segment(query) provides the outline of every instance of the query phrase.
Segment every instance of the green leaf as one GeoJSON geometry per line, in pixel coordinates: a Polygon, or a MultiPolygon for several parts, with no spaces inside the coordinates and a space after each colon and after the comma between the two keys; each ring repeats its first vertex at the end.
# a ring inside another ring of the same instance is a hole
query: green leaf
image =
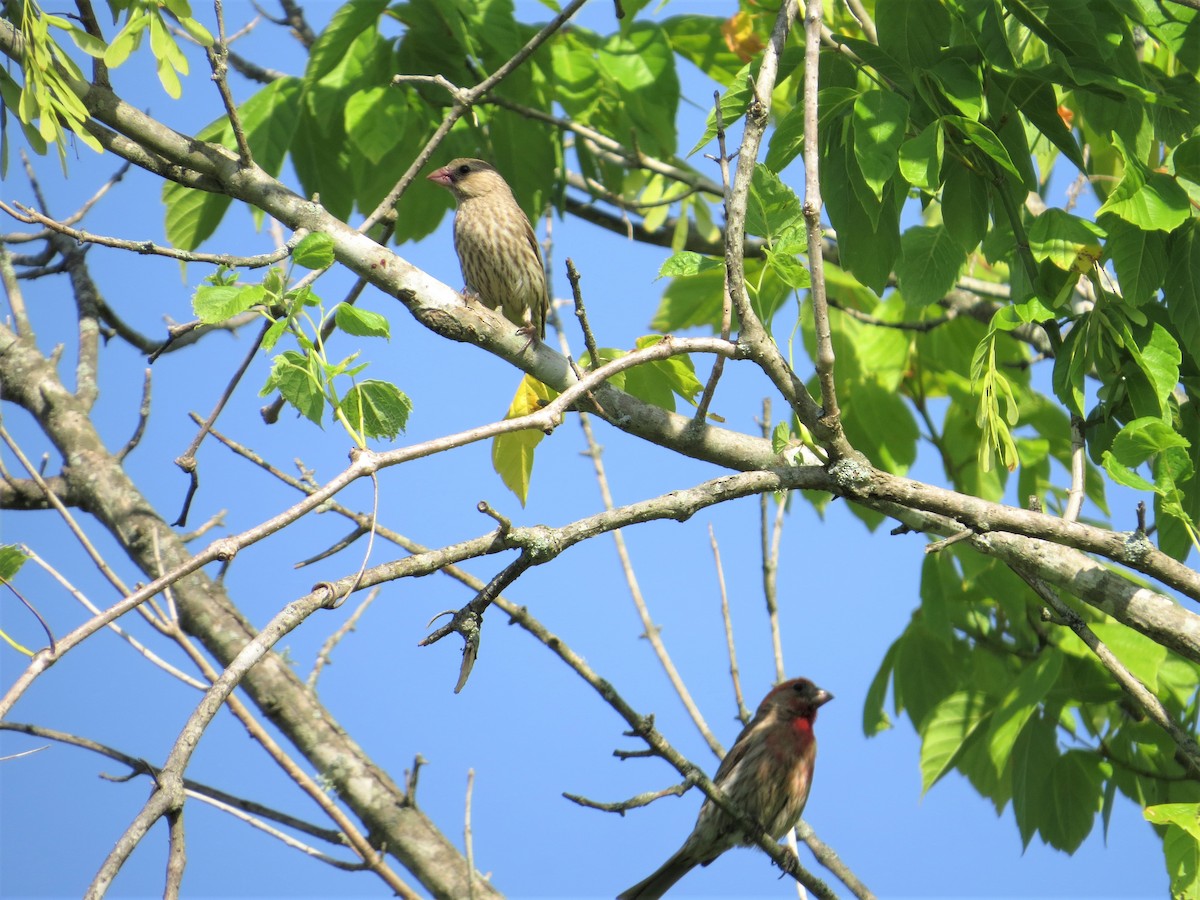
{"type": "Polygon", "coordinates": [[[1171,237],[1168,246],[1168,264],[1163,286],[1165,302],[1170,319],[1177,331],[1181,346],[1185,348],[1193,361],[1200,360],[1200,325],[1200,238],[1195,220],[1171,237]]]}
{"type": "Polygon", "coordinates": [[[177,73],[168,59],[160,57],[157,61],[156,72],[165,93],[173,99],[178,100],[182,95],[182,86],[177,73]]]}
{"type": "Polygon", "coordinates": [[[377,313],[344,303],[340,303],[335,309],[335,321],[338,328],[347,333],[355,336],[378,337],[390,339],[390,326],[387,318],[377,313]]]}
{"type": "Polygon", "coordinates": [[[1152,692],[1158,692],[1158,672],[1167,660],[1167,649],[1149,638],[1134,630],[1115,621],[1095,623],[1091,625],[1092,630],[1109,648],[1133,675],[1152,692]]]}
{"type": "Polygon", "coordinates": [[[1004,145],[996,134],[984,124],[957,115],[946,115],[942,120],[944,126],[954,128],[968,141],[984,153],[1003,169],[1013,176],[1018,184],[1023,184],[1023,179],[1004,145]]]}
{"type": "Polygon", "coordinates": [[[1018,827],[1023,847],[1027,847],[1034,834],[1040,829],[1042,823],[1051,813],[1049,781],[1058,757],[1054,722],[1036,714],[1019,733],[1012,750],[1012,795],[1013,811],[1018,827]]]}
{"type": "Polygon", "coordinates": [[[1162,285],[1166,276],[1168,261],[1167,251],[1168,236],[1157,230],[1148,231],[1138,228],[1115,216],[1106,216],[1103,223],[1108,235],[1104,250],[1111,259],[1118,278],[1123,298],[1128,303],[1134,306],[1140,306],[1151,300],[1162,285]]]}
{"type": "Polygon", "coordinates": [[[764,163],[771,171],[780,172],[790,163],[802,153],[804,137],[804,104],[797,103],[782,116],[770,137],[764,163]]]}
{"type": "Polygon", "coordinates": [[[1143,810],[1144,818],[1153,824],[1159,826],[1173,825],[1183,830],[1195,840],[1200,841],[1200,803],[1166,803],[1147,807],[1143,810]]]}
{"type": "Polygon", "coordinates": [[[335,260],[333,249],[333,241],[331,236],[322,232],[313,232],[308,234],[297,244],[292,253],[292,258],[296,264],[311,270],[319,270],[329,267],[335,260]]]}
{"type": "Polygon", "coordinates": [[[861,93],[854,105],[853,113],[854,155],[864,179],[877,200],[881,200],[885,187],[897,172],[900,148],[904,140],[908,121],[909,105],[896,91],[869,90],[861,93]]]}
{"type": "Polygon", "coordinates": [[[906,140],[901,144],[899,152],[899,167],[901,175],[914,187],[931,192],[936,191],[942,180],[941,175],[944,153],[944,135],[939,121],[934,121],[925,127],[917,137],[906,140]]]}
{"type": "Polygon", "coordinates": [[[1145,462],[1153,455],[1170,447],[1189,447],[1189,441],[1161,420],[1145,417],[1133,421],[1124,426],[1112,443],[1111,452],[1114,458],[1123,465],[1133,468],[1145,462]]]}
{"type": "Polygon", "coordinates": [[[999,121],[996,134],[1019,172],[1020,180],[1017,184],[1008,183],[1007,188],[1019,197],[1023,196],[1025,191],[1037,191],[1041,185],[1034,164],[1034,157],[1027,137],[1026,124],[1015,107],[1007,104],[1001,107],[1001,111],[996,117],[999,121]]]}
{"type": "Polygon", "coordinates": [[[742,60],[728,48],[721,33],[726,17],[708,16],[690,13],[664,19],[660,24],[670,40],[673,50],[722,85],[728,85],[742,66],[742,60]]]}
{"type": "Polygon", "coordinates": [[[875,7],[875,20],[878,32],[879,45],[898,55],[900,62],[911,70],[929,69],[937,63],[943,48],[949,43],[950,21],[946,7],[935,0],[877,0],[875,7]]]}
{"type": "Polygon", "coordinates": [[[1168,329],[1155,322],[1150,326],[1148,339],[1144,338],[1145,329],[1138,329],[1133,345],[1136,350],[1131,353],[1135,362],[1150,382],[1158,399],[1160,409],[1169,410],[1168,401],[1178,384],[1182,359],[1181,348],[1168,329]]]}
{"type": "MultiPolygon", "coordinates": [[[[690,356],[685,354],[678,354],[661,360],[653,360],[648,365],[636,367],[626,375],[643,370],[653,370],[666,384],[672,393],[694,404],[695,398],[704,388],[695,373],[695,368],[690,356]]],[[[636,340],[635,346],[640,349],[660,343],[663,339],[662,335],[644,335],[636,340]]],[[[627,377],[627,389],[632,392],[632,388],[627,377]]]]}
{"type": "MultiPolygon", "coordinates": [[[[298,120],[300,81],[293,78],[283,78],[274,82],[252,97],[239,108],[246,135],[257,163],[270,174],[277,175],[298,120]]],[[[228,195],[191,189],[172,182],[165,182],[162,193],[166,214],[166,230],[168,238],[174,246],[192,251],[214,233],[232,200],[228,195]]],[[[200,139],[234,147],[234,137],[227,118],[222,116],[198,133],[200,139]]]]}
{"type": "Polygon", "coordinates": [[[884,707],[888,684],[892,671],[897,650],[897,641],[889,647],[868,689],[863,708],[863,730],[865,736],[871,737],[891,727],[890,720],[884,707]]]}
{"type": "Polygon", "coordinates": [[[0,545],[0,583],[12,581],[28,557],[14,544],[0,545]]]}
{"type": "Polygon", "coordinates": [[[829,148],[821,172],[821,188],[830,220],[838,235],[841,266],[878,294],[882,294],[900,249],[899,222],[904,196],[901,186],[891,184],[885,189],[882,203],[866,206],[862,195],[872,196],[864,184],[860,193],[853,185],[862,181],[850,149],[844,146],[829,148]]]}
{"type": "MultiPolygon", "coordinates": [[[[256,163],[269,174],[276,176],[280,173],[285,155],[289,148],[298,123],[302,96],[302,83],[300,79],[288,77],[276,80],[239,106],[239,113],[247,139],[256,163]]],[[[228,147],[234,147],[231,134],[222,137],[228,147]]]]}
{"type": "Polygon", "coordinates": [[[265,292],[260,285],[200,285],[194,294],[192,300],[193,312],[203,324],[214,324],[223,322],[263,302],[265,298],[265,292]]]}
{"type": "Polygon", "coordinates": [[[1085,331],[1078,322],[1067,334],[1056,356],[1053,370],[1052,383],[1055,394],[1069,411],[1081,416],[1085,415],[1083,386],[1085,373],[1090,366],[1086,341],[1082,340],[1085,331]]]}
{"type": "Polygon", "coordinates": [[[988,187],[983,179],[962,164],[953,163],[945,168],[945,182],[942,193],[942,217],[948,233],[960,246],[969,251],[978,246],[987,232],[989,217],[988,187]]]}
{"type": "Polygon", "coordinates": [[[1125,171],[1121,181],[1098,210],[1098,214],[1111,213],[1144,230],[1172,231],[1191,217],[1190,201],[1185,190],[1169,175],[1148,170],[1134,154],[1129,151],[1118,133],[1112,132],[1113,145],[1124,161],[1125,171]]]}
{"type": "Polygon", "coordinates": [[[354,147],[372,164],[378,165],[386,161],[404,141],[407,134],[408,103],[403,93],[390,86],[377,86],[353,94],[345,105],[345,130],[354,147]]]}
{"type": "Polygon", "coordinates": [[[610,76],[624,110],[639,135],[639,143],[652,154],[665,157],[674,155],[676,148],[675,122],[680,93],[679,81],[675,68],[675,58],[665,34],[658,25],[642,20],[610,37],[598,51],[597,58],[599,64],[610,76]]]}
{"type": "Polygon", "coordinates": [[[920,766],[922,774],[922,791],[926,792],[952,767],[970,737],[987,720],[991,713],[986,696],[980,693],[956,692],[945,698],[934,708],[921,729],[922,743],[920,757],[920,766]]]}
{"type": "Polygon", "coordinates": [[[1092,829],[1096,812],[1099,806],[1101,786],[1104,776],[1098,757],[1092,751],[1072,750],[1061,755],[1052,769],[1049,782],[1050,794],[1050,810],[1040,829],[1042,836],[1051,845],[1070,854],[1077,850],[1092,829]]]}
{"type": "Polygon", "coordinates": [[[872,376],[845,384],[840,398],[846,409],[844,425],[847,436],[858,450],[862,451],[877,467],[892,474],[903,475],[916,460],[919,431],[911,409],[901,395],[878,384],[872,376]]]}
{"type": "Polygon", "coordinates": [[[393,439],[405,429],[412,406],[411,400],[395,386],[385,381],[368,379],[353,386],[341,400],[341,413],[359,433],[372,438],[384,437],[393,439]]]}
{"type": "Polygon", "coordinates": [[[375,27],[379,17],[388,6],[388,0],[350,0],[337,8],[328,24],[313,44],[310,52],[304,79],[310,85],[322,79],[343,61],[349,48],[362,33],[375,27]]]}
{"type": "Polygon", "coordinates": [[[783,183],[777,175],[761,163],[755,167],[748,196],[745,226],[747,233],[764,237],[769,243],[774,244],[797,233],[804,234],[804,224],[801,204],[792,189],[783,183]]]}
{"type": "MultiPolygon", "coordinates": [[[[728,82],[728,88],[720,97],[719,104],[724,124],[727,130],[744,115],[747,105],[753,93],[752,81],[757,77],[762,59],[761,55],[742,67],[728,82]]],[[[778,70],[777,84],[782,83],[803,60],[803,48],[791,47],[786,49],[780,59],[778,70]]],[[[706,145],[716,136],[716,110],[710,109],[703,134],[695,146],[689,151],[688,156],[692,156],[706,145]]]]}
{"type": "Polygon", "coordinates": [[[325,404],[325,397],[319,380],[312,370],[310,358],[301,352],[288,349],[274,359],[272,370],[264,387],[260,393],[265,396],[278,389],[282,397],[315,424],[320,425],[325,404]]]}
{"type": "Polygon", "coordinates": [[[1072,271],[1081,251],[1089,253],[1094,258],[1099,256],[1100,246],[1106,236],[1104,230],[1092,222],[1059,209],[1051,207],[1042,212],[1028,227],[1030,250],[1035,260],[1041,262],[1049,260],[1063,270],[1072,271]]]}
{"type": "Polygon", "coordinates": [[[1013,685],[1000,701],[992,716],[987,737],[988,751],[996,772],[1001,773],[1013,755],[1018,737],[1031,717],[1055,685],[1062,667],[1062,655],[1049,648],[1042,652],[1034,664],[1025,667],[1013,685]]]}
{"type": "Polygon", "coordinates": [[[960,57],[952,56],[941,61],[928,72],[935,79],[943,94],[963,116],[973,120],[979,119],[983,112],[983,92],[978,69],[960,57]]]}
{"type": "MultiPolygon", "coordinates": [[[[626,370],[621,379],[614,379],[614,384],[637,398],[660,408],[670,411],[675,411],[675,399],[665,373],[649,364],[645,364],[626,370]]],[[[624,356],[623,352],[615,355],[624,356]]]]}
{"type": "Polygon", "coordinates": [[[723,262],[717,266],[701,268],[694,276],[672,280],[665,290],[657,310],[650,324],[651,329],[665,333],[671,333],[698,326],[706,326],[719,332],[723,309],[724,267],[723,262]]]}
{"type": "Polygon", "coordinates": [[[1102,461],[1104,469],[1116,483],[1134,490],[1147,491],[1154,491],[1155,485],[1138,474],[1131,468],[1119,462],[1110,451],[1106,450],[1102,455],[1102,461]]]}
{"type": "MultiPolygon", "coordinates": [[[[752,79],[758,67],[752,63],[748,63],[733,79],[728,87],[721,95],[718,101],[724,127],[728,128],[743,116],[748,103],[753,94],[752,89],[752,79]]],[[[691,157],[716,137],[717,131],[716,111],[710,109],[704,131],[695,145],[689,151],[687,155],[691,157]]]]}
{"type": "Polygon", "coordinates": [[[1197,833],[1197,803],[1172,803],[1147,807],[1144,811],[1144,817],[1155,825],[1165,828],[1163,839],[1163,848],[1170,877],[1170,896],[1182,900],[1194,900],[1200,896],[1200,837],[1197,833]]]}
{"type": "Polygon", "coordinates": [[[268,352],[273,349],[288,326],[288,318],[280,318],[274,321],[265,333],[261,343],[261,349],[268,352]]]}
{"type": "Polygon", "coordinates": [[[584,41],[585,35],[573,32],[560,34],[561,40],[551,41],[552,72],[555,82],[557,100],[572,119],[583,122],[590,122],[607,84],[607,78],[599,69],[593,47],[584,41]]]}
{"type": "Polygon", "coordinates": [[[1077,140],[1060,115],[1058,98],[1052,81],[1035,75],[1023,73],[1010,80],[1004,73],[992,71],[990,75],[1004,90],[1013,107],[1018,110],[1083,173],[1088,168],[1077,140]]]}
{"type": "Polygon", "coordinates": [[[718,269],[723,270],[724,266],[723,260],[690,251],[680,251],[665,260],[659,270],[657,278],[669,277],[673,278],[694,276],[701,273],[718,269]]]}
{"type": "Polygon", "coordinates": [[[214,233],[230,204],[232,197],[184,187],[173,182],[166,182],[163,187],[162,196],[166,211],[165,220],[166,236],[173,246],[186,250],[193,250],[214,233]]]}
{"type": "Polygon", "coordinates": [[[811,286],[811,276],[808,270],[800,260],[795,247],[785,247],[782,251],[770,248],[765,249],[765,257],[770,270],[782,281],[791,288],[797,290],[804,290],[811,286]]]}
{"type": "Polygon", "coordinates": [[[961,245],[954,240],[944,226],[913,226],[901,235],[901,255],[896,264],[896,273],[904,300],[910,309],[918,309],[941,300],[953,287],[966,260],[966,253],[961,245]]]}
{"type": "Polygon", "coordinates": [[[1200,186],[1200,137],[1193,137],[1184,141],[1173,149],[1171,156],[1172,168],[1176,176],[1200,186]]]}
{"type": "Polygon", "coordinates": [[[898,706],[907,709],[914,725],[920,731],[935,707],[951,693],[958,681],[954,671],[954,662],[947,645],[916,621],[906,629],[902,638],[898,641],[893,683],[898,706]]]}

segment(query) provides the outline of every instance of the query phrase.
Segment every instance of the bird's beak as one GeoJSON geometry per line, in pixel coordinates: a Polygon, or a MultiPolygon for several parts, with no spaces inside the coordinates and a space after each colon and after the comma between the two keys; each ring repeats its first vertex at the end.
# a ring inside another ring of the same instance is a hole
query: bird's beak
{"type": "Polygon", "coordinates": [[[819,707],[834,699],[834,695],[831,693],[823,689],[818,689],[816,696],[814,698],[813,703],[814,707],[819,707]]]}
{"type": "Polygon", "coordinates": [[[445,187],[449,187],[453,181],[448,167],[442,167],[427,176],[427,180],[437,183],[445,187]]]}

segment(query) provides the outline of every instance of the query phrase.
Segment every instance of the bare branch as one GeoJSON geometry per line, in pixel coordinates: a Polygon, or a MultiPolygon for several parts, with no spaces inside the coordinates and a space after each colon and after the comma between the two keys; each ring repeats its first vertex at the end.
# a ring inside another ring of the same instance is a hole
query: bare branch
{"type": "Polygon", "coordinates": [[[70,238],[75,241],[126,250],[143,255],[156,255],[187,262],[206,263],[234,268],[258,268],[271,265],[285,258],[304,235],[300,233],[295,233],[286,246],[270,253],[253,256],[239,256],[231,254],[217,254],[186,251],[158,245],[152,242],[118,238],[95,234],[75,228],[19,203],[11,205],[0,201],[0,210],[17,220],[29,224],[40,224],[54,232],[70,238]]]}

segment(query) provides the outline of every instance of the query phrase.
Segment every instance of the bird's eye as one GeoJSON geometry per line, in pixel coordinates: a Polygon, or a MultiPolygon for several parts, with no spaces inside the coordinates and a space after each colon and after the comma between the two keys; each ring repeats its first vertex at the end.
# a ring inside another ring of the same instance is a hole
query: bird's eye
{"type": "Polygon", "coordinates": [[[463,164],[458,168],[458,172],[459,176],[468,174],[471,170],[469,164],[463,164]]]}

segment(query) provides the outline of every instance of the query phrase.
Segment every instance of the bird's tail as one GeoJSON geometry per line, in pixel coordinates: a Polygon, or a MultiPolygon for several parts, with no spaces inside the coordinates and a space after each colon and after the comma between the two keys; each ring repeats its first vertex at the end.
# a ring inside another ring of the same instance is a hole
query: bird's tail
{"type": "Polygon", "coordinates": [[[652,874],[642,881],[620,894],[616,900],[656,900],[662,896],[690,871],[702,861],[685,845],[652,874]]]}

